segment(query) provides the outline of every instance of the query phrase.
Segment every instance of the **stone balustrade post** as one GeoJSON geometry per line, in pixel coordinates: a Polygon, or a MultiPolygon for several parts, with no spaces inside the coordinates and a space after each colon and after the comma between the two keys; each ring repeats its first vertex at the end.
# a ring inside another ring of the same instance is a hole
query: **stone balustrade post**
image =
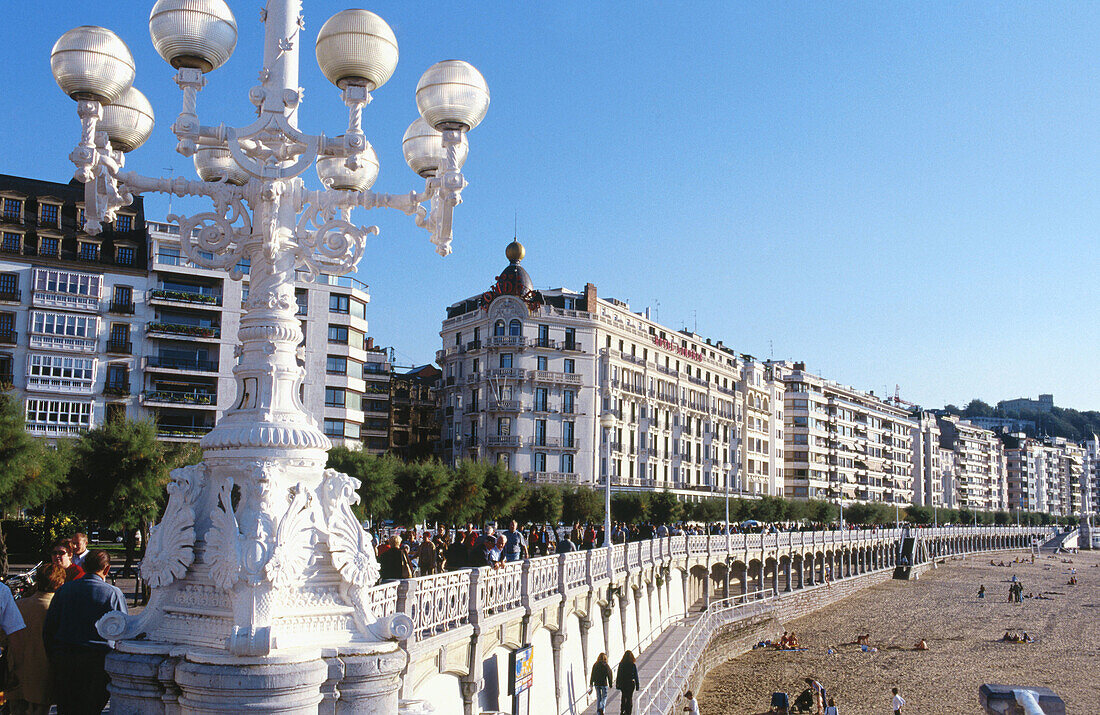
{"type": "Polygon", "coordinates": [[[531,579],[532,563],[532,559],[526,559],[522,561],[521,572],[521,603],[525,610],[525,615],[529,616],[533,610],[533,601],[531,579]]]}
{"type": "Polygon", "coordinates": [[[480,632],[481,614],[482,608],[480,583],[485,578],[485,574],[481,568],[475,568],[470,570],[470,590],[469,597],[470,623],[475,627],[475,633],[480,632]]]}

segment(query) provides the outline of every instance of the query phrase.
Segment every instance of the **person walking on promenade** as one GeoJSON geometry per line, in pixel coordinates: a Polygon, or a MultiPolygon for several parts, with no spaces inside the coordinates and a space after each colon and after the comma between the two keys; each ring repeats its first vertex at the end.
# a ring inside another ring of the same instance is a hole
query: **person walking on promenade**
{"type": "Polygon", "coordinates": [[[618,664],[615,683],[615,687],[621,692],[621,706],[620,715],[632,715],[633,694],[640,686],[639,677],[634,655],[631,651],[627,650],[618,664]]]}
{"type": "Polygon", "coordinates": [[[9,671],[16,684],[5,693],[13,715],[48,715],[54,701],[51,672],[42,636],[45,618],[54,594],[66,581],[65,569],[56,563],[44,564],[37,569],[35,578],[36,592],[15,602],[26,626],[23,638],[9,646],[9,671]]]}
{"type": "Polygon", "coordinates": [[[513,519],[509,521],[509,526],[503,535],[505,539],[504,559],[509,562],[519,561],[529,557],[529,552],[527,540],[523,534],[518,528],[516,521],[513,519]]]}
{"type": "Polygon", "coordinates": [[[111,563],[108,553],[102,550],[89,552],[84,561],[87,576],[66,584],[57,591],[48,608],[43,625],[43,639],[49,661],[54,670],[58,715],[82,715],[101,712],[108,701],[108,678],[103,664],[111,646],[96,630],[95,624],[104,615],[113,611],[127,612],[124,595],[120,589],[106,582],[111,563]]]}
{"type": "Polygon", "coordinates": [[[437,568],[438,554],[436,545],[429,534],[426,530],[422,535],[422,540],[417,550],[417,562],[420,575],[431,575],[437,572],[437,568]]]}
{"type": "Polygon", "coordinates": [[[408,557],[401,544],[401,538],[397,535],[391,535],[389,542],[389,548],[379,555],[380,576],[382,581],[412,578],[412,567],[408,557]]]}
{"type": "Polygon", "coordinates": [[[606,715],[604,713],[607,703],[609,689],[613,684],[613,675],[608,662],[608,657],[606,653],[600,653],[592,669],[590,677],[590,684],[595,687],[596,695],[597,715],[606,715]]]}
{"type": "Polygon", "coordinates": [[[902,707],[907,703],[899,693],[899,689],[895,687],[891,689],[893,694],[892,705],[894,715],[902,715],[902,707]]]}

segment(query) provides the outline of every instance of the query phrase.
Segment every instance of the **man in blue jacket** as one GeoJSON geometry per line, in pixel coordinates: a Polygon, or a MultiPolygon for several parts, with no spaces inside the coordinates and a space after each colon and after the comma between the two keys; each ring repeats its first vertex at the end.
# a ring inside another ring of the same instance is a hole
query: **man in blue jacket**
{"type": "Polygon", "coordinates": [[[43,628],[43,638],[48,657],[54,670],[59,715],[97,713],[102,711],[109,699],[104,661],[111,646],[96,630],[95,624],[105,614],[112,611],[127,612],[125,599],[121,590],[105,581],[110,569],[110,557],[106,551],[96,550],[87,555],[84,565],[87,576],[63,585],[56,593],[48,609],[43,628]]]}

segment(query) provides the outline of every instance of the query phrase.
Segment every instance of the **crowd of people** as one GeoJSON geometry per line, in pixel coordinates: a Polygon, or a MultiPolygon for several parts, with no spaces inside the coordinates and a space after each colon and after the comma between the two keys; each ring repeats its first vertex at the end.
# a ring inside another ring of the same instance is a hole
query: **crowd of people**
{"type": "Polygon", "coordinates": [[[103,664],[111,645],[96,632],[95,624],[106,612],[127,610],[122,591],[108,582],[111,565],[110,555],[104,550],[89,550],[87,535],[79,532],[50,550],[50,560],[39,565],[35,572],[35,590],[16,601],[8,586],[0,584],[0,622],[7,661],[5,693],[12,715],[47,715],[56,703],[58,715],[99,713],[108,702],[108,678],[103,664]]]}
{"type": "MultiPolygon", "coordinates": [[[[500,532],[492,525],[478,527],[473,524],[457,527],[440,526],[434,530],[418,530],[412,526],[391,531],[383,538],[376,540],[382,580],[393,580],[486,566],[497,568],[505,563],[533,557],[591,549],[605,545],[604,525],[576,522],[570,527],[554,527],[548,524],[520,526],[512,519],[500,532]]],[[[699,525],[614,522],[612,526],[610,542],[616,544],[685,535],[725,535],[725,524],[712,524],[709,529],[699,525]]],[[[730,533],[770,533],[811,529],[820,525],[767,524],[754,523],[730,526],[730,533]]]]}

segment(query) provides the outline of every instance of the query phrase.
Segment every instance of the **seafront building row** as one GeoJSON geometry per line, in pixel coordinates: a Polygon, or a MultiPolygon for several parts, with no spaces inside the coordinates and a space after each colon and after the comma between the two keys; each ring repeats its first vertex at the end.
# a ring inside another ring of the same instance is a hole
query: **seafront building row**
{"type": "MultiPolygon", "coordinates": [[[[824,379],[799,362],[762,360],[690,331],[672,329],[618,299],[599,295],[595,284],[537,292],[522,263],[524,248],[516,241],[505,251],[509,262],[485,292],[449,306],[436,363],[396,372],[389,352],[367,335],[368,286],[352,278],[327,276],[296,283],[295,296],[305,338],[300,357],[308,371],[301,398],[335,444],[409,458],[438,456],[452,463],[469,458],[503,462],[530,482],[600,486],[610,473],[615,491],[669,490],[685,501],[732,494],[980,509],[1019,509],[1065,514],[1094,510],[1100,481],[1097,439],[1083,445],[1000,433],[952,416],[914,410],[912,405],[824,379]]],[[[83,187],[0,175],[0,382],[13,388],[24,406],[29,432],[52,439],[71,437],[116,415],[156,418],[161,439],[197,442],[232,404],[235,337],[249,284],[247,263],[236,266],[242,280],[196,266],[181,253],[177,225],[146,220],[140,196],[98,237],[83,232],[83,187]]]]}
{"type": "Polygon", "coordinates": [[[442,451],[446,460],[479,459],[504,463],[530,482],[600,486],[609,475],[615,491],[667,490],[688,501],[730,492],[740,495],[988,510],[1019,509],[1073,515],[1096,508],[1097,440],[1082,446],[1062,440],[1032,440],[1020,434],[998,433],[952,415],[923,411],[895,397],[886,398],[823,378],[800,362],[761,360],[691,331],[671,329],[618,299],[602,296],[593,282],[578,291],[566,288],[538,291],[522,264],[525,249],[516,241],[505,249],[509,263],[485,292],[449,305],[441,331],[442,347],[435,356],[443,371],[442,451]]]}

